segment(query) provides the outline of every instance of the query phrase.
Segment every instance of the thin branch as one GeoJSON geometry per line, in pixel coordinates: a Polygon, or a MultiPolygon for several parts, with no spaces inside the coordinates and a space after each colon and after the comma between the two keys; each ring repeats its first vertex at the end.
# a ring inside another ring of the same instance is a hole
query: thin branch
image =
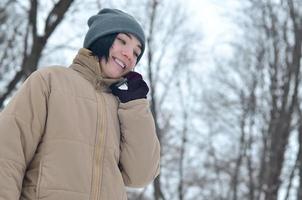
{"type": "Polygon", "coordinates": [[[48,15],[45,26],[44,40],[47,40],[48,38],[53,32],[57,26],[63,19],[66,12],[73,2],[75,0],[59,0],[61,1],[57,2],[51,11],[48,15]]]}

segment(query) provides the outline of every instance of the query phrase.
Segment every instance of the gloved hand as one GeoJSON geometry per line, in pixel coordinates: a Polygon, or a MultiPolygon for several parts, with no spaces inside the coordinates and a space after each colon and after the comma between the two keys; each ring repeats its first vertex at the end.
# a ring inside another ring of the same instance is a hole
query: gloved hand
{"type": "Polygon", "coordinates": [[[144,98],[146,98],[147,94],[149,91],[149,89],[146,83],[142,78],[141,74],[132,71],[130,72],[123,77],[127,79],[127,82],[125,83],[127,86],[126,90],[125,88],[124,90],[120,85],[119,87],[119,82],[111,85],[110,88],[111,89],[113,94],[119,98],[122,103],[125,103],[129,101],[144,98]]]}

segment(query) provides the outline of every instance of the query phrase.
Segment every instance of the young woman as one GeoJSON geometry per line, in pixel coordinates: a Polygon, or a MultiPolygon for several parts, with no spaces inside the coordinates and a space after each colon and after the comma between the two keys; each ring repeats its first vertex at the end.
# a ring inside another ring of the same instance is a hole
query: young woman
{"type": "Polygon", "coordinates": [[[127,200],[125,186],[136,187],[143,187],[152,181],[159,173],[160,146],[157,138],[153,119],[146,96],[149,89],[141,75],[132,70],[139,61],[144,51],[145,45],[144,33],[141,27],[133,17],[119,10],[113,9],[104,9],[88,20],[89,29],[85,37],[84,46],[78,53],[70,67],[54,66],[37,70],[28,78],[0,115],[0,199],[11,200],[21,199],[28,200],[36,199],[49,200],[127,200]]]}

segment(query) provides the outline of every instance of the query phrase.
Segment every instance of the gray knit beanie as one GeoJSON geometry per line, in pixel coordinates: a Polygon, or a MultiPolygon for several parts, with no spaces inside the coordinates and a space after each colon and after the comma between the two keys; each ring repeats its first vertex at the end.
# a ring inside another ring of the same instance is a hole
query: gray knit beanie
{"type": "Polygon", "coordinates": [[[84,42],[84,48],[89,48],[91,44],[99,38],[108,34],[117,33],[129,33],[134,35],[140,42],[142,46],[141,53],[137,58],[137,62],[139,61],[143,54],[145,47],[145,37],[144,32],[140,24],[136,20],[135,18],[128,14],[122,11],[117,9],[112,9],[106,8],[99,11],[98,14],[93,16],[88,19],[88,23],[89,29],[85,37],[84,42]]]}

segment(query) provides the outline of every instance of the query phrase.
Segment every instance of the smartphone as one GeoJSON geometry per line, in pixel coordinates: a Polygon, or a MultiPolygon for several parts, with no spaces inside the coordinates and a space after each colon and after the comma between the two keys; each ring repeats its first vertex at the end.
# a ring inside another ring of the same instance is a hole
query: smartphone
{"type": "Polygon", "coordinates": [[[128,89],[127,82],[128,81],[127,78],[124,78],[116,84],[116,87],[122,90],[127,90],[128,89]]]}

